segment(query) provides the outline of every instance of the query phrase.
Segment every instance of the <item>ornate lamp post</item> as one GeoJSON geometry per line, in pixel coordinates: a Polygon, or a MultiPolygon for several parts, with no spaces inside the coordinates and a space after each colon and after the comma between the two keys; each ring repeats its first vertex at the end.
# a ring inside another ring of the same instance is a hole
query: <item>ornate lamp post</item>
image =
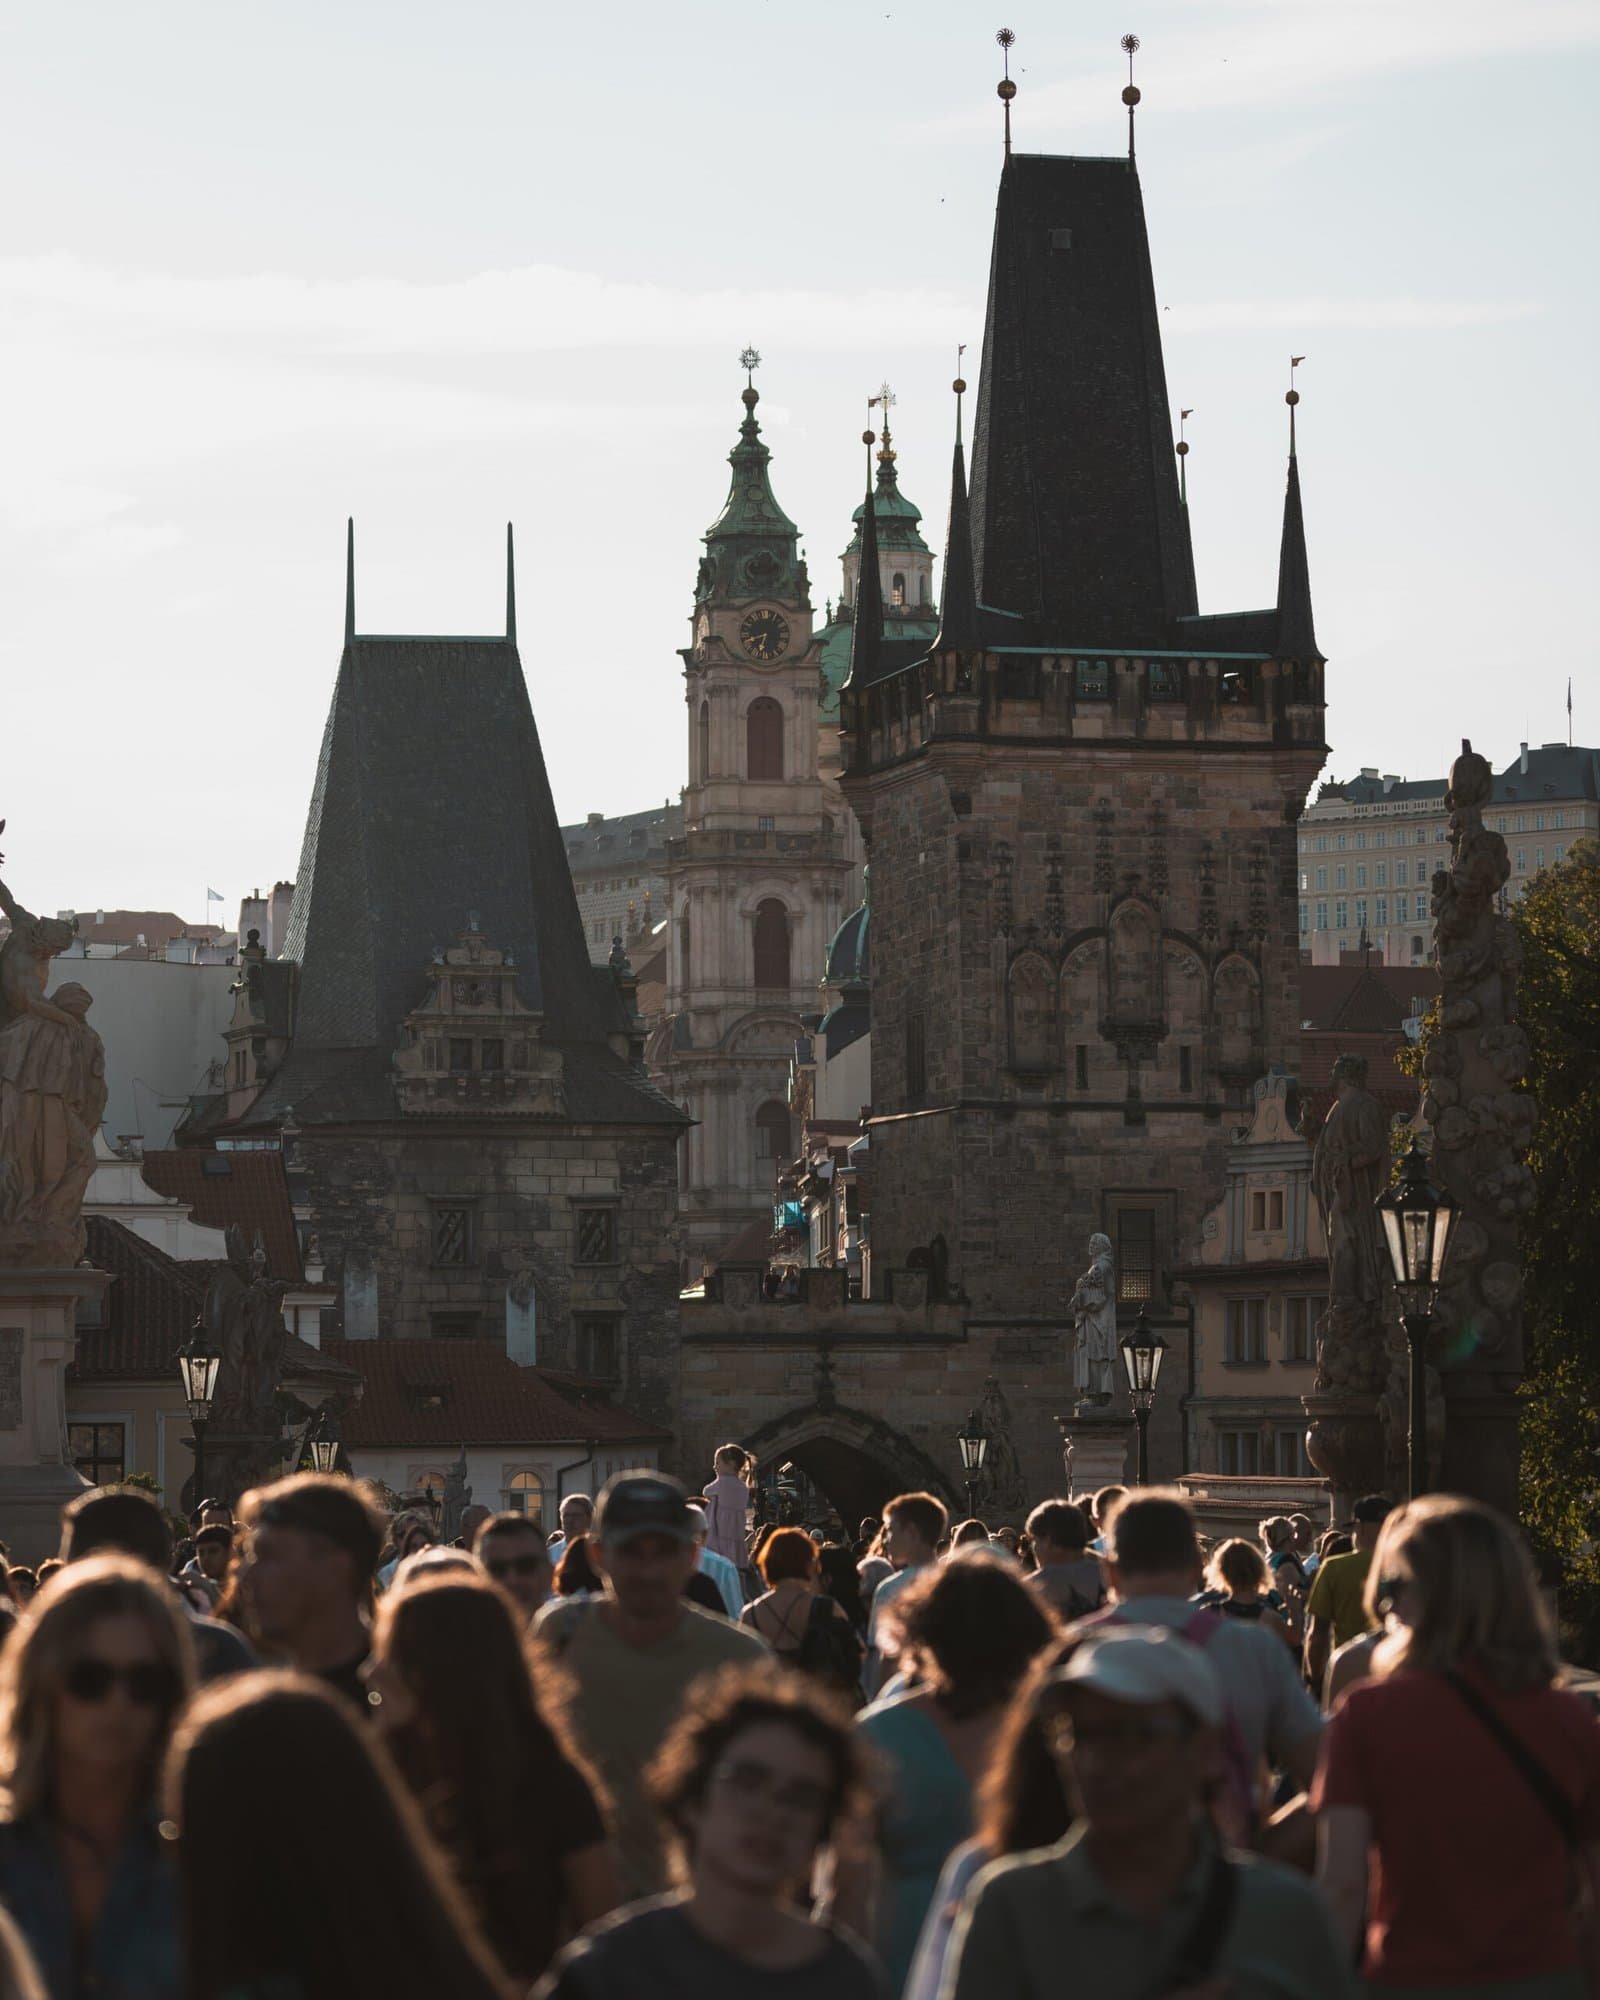
{"type": "Polygon", "coordinates": [[[337,1461],[340,1444],[337,1427],[328,1405],[324,1404],[320,1407],[315,1425],[307,1441],[307,1450],[313,1471],[324,1474],[337,1472],[337,1461]]]}
{"type": "Polygon", "coordinates": [[[972,1517],[975,1511],[975,1492],[985,1460],[989,1439],[976,1409],[969,1413],[966,1424],[957,1436],[967,1497],[967,1516],[972,1517]]]}
{"type": "Polygon", "coordinates": [[[1142,1308],[1131,1331],[1121,1339],[1120,1348],[1138,1431],[1137,1464],[1137,1484],[1149,1484],[1148,1422],[1167,1346],[1163,1337],[1151,1328],[1142,1308]]]}
{"type": "Polygon", "coordinates": [[[201,1319],[194,1322],[189,1341],[178,1350],[177,1359],[182,1387],[192,1425],[195,1466],[195,1498],[197,1503],[206,1497],[204,1442],[221,1363],[221,1356],[209,1343],[201,1319]]]}
{"type": "Polygon", "coordinates": [[[1398,1178],[1375,1202],[1384,1231],[1409,1357],[1409,1451],[1410,1495],[1414,1498],[1427,1491],[1429,1476],[1426,1428],[1426,1367],[1428,1347],[1440,1279],[1457,1213],[1449,1194],[1429,1181],[1427,1156],[1414,1139],[1400,1164],[1398,1178]]]}

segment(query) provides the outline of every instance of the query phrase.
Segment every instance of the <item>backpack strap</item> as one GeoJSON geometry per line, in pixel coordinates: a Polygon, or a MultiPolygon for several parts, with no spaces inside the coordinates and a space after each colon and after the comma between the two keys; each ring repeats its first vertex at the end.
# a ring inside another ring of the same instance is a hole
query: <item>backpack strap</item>
{"type": "Polygon", "coordinates": [[[1517,1769],[1557,1828],[1568,1848],[1576,1848],[1580,1841],[1578,1813],[1572,1801],[1521,1738],[1509,1726],[1466,1676],[1457,1671],[1446,1671],[1441,1675],[1517,1769]]]}
{"type": "Polygon", "coordinates": [[[1239,1870],[1219,1846],[1213,1849],[1200,1909],[1180,1945],[1177,1958],[1162,1982],[1162,1993],[1201,1984],[1212,1977],[1237,1906],[1239,1870]]]}

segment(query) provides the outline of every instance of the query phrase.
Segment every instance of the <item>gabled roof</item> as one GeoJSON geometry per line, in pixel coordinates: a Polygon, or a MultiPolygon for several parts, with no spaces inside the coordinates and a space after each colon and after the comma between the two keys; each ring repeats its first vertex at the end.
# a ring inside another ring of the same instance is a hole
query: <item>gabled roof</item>
{"type": "Polygon", "coordinates": [[[272,1277],[298,1286],[305,1279],[291,1199],[281,1153],[267,1150],[214,1151],[191,1149],[147,1152],[140,1167],[144,1181],[155,1193],[188,1207],[197,1223],[220,1231],[236,1223],[251,1242],[260,1231],[272,1277]]]}
{"type": "Polygon", "coordinates": [[[1404,1021],[1418,1011],[1417,1000],[1426,1005],[1439,992],[1439,974],[1432,966],[1402,967],[1377,963],[1366,965],[1299,966],[1300,1020],[1311,1030],[1401,1034],[1404,1021]]]}
{"type": "Polygon", "coordinates": [[[452,1451],[465,1446],[655,1442],[671,1436],[658,1425],[574,1387],[563,1394],[542,1371],[513,1363],[498,1341],[419,1338],[324,1342],[323,1354],[360,1374],[366,1383],[360,1402],[340,1420],[341,1439],[350,1449],[412,1446],[452,1451]]]}

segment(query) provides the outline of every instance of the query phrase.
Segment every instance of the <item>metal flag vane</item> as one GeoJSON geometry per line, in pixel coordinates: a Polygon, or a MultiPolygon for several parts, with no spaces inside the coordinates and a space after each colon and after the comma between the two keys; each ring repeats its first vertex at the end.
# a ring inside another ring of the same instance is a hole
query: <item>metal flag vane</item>
{"type": "Polygon", "coordinates": [[[892,442],[889,413],[898,401],[888,382],[884,380],[877,395],[868,399],[868,409],[882,408],[882,420],[880,460],[886,463],[892,461],[895,455],[891,447],[892,442]]]}
{"type": "Polygon", "coordinates": [[[1008,27],[1002,27],[994,37],[1003,50],[1004,77],[997,87],[997,94],[1004,105],[1004,151],[1007,158],[1011,152],[1011,124],[1010,115],[1011,103],[1017,93],[1017,85],[1009,77],[1009,53],[1016,40],[1015,32],[1008,27]]]}
{"type": "Polygon", "coordinates": [[[1120,45],[1128,58],[1128,83],[1122,93],[1122,100],[1127,107],[1129,136],[1128,145],[1128,155],[1131,163],[1135,156],[1134,133],[1135,109],[1141,99],[1141,93],[1133,82],[1133,59],[1141,44],[1138,35],[1127,33],[1121,39],[1120,45]]]}
{"type": "Polygon", "coordinates": [[[1290,455],[1292,459],[1296,454],[1296,430],[1295,426],[1296,410],[1300,397],[1295,385],[1295,370],[1307,358],[1303,355],[1290,357],[1290,386],[1285,397],[1290,413],[1290,455]]]}
{"type": "Polygon", "coordinates": [[[951,386],[956,397],[956,441],[959,446],[962,436],[962,398],[966,391],[967,385],[962,373],[962,359],[964,355],[966,343],[959,343],[957,353],[957,371],[951,386]]]}
{"type": "Polygon", "coordinates": [[[1180,464],[1180,501],[1186,505],[1186,459],[1189,449],[1184,432],[1187,418],[1194,413],[1192,406],[1180,409],[1180,436],[1175,448],[1180,464]]]}

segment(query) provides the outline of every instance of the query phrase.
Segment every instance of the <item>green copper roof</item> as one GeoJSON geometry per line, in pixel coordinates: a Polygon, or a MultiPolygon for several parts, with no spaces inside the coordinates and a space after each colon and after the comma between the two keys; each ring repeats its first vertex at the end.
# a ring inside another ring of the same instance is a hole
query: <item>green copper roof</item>
{"type": "MultiPolygon", "coordinates": [[[[878,466],[873,497],[873,509],[880,551],[897,550],[927,551],[927,545],[919,533],[920,510],[899,491],[894,455],[885,435],[885,444],[878,454],[878,466]]],[[[855,532],[846,554],[859,553],[861,546],[861,526],[865,512],[864,501],[852,512],[855,532]]]]}
{"type": "MultiPolygon", "coordinates": [[[[839,723],[839,690],[850,671],[852,622],[850,606],[840,604],[827,624],[817,629],[814,636],[821,649],[820,668],[819,718],[825,723],[839,723]]],[[[884,608],[885,637],[890,640],[915,639],[931,643],[937,635],[939,620],[935,605],[884,608]]]]}
{"type": "Polygon", "coordinates": [[[746,412],[738,441],[729,455],[732,477],[725,507],[703,537],[708,552],[701,562],[696,591],[697,601],[714,596],[734,600],[760,595],[805,594],[804,579],[796,560],[798,529],[781,510],[772,491],[769,475],[770,451],[763,442],[754,414],[759,395],[750,385],[741,393],[746,412]]]}

